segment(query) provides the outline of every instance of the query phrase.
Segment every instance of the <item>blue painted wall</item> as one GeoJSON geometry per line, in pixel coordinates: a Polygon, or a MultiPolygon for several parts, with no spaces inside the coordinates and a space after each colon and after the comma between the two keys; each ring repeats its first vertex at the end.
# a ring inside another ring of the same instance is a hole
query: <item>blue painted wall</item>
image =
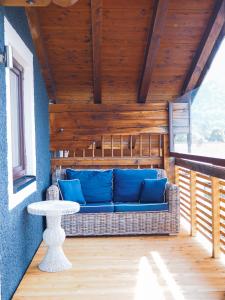
{"type": "Polygon", "coordinates": [[[42,239],[43,221],[41,217],[27,215],[26,206],[30,203],[44,198],[44,193],[49,184],[50,161],[49,148],[48,99],[45,86],[37,59],[35,53],[25,13],[22,8],[6,8],[0,7],[0,52],[2,52],[4,45],[4,16],[6,16],[11,24],[16,30],[34,55],[35,108],[36,130],[37,180],[38,191],[26,199],[19,205],[9,212],[8,208],[7,187],[7,165],[6,154],[7,150],[6,135],[6,108],[5,85],[5,68],[0,64],[0,223],[1,285],[2,300],[7,300],[11,298],[20,281],[39,245],[42,239]]]}

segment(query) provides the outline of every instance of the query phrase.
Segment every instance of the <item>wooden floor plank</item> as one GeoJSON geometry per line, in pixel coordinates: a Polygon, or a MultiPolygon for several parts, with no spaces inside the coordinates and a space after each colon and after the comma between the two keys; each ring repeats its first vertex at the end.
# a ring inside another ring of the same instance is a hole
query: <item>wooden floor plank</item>
{"type": "Polygon", "coordinates": [[[42,244],[34,258],[14,296],[14,300],[68,300],[72,299],[81,300],[165,300],[225,300],[225,269],[219,260],[210,258],[210,254],[200,245],[196,237],[191,237],[183,229],[178,237],[161,236],[135,237],[112,237],[90,238],[67,238],[64,245],[65,252],[73,264],[73,269],[58,273],[47,273],[39,271],[37,267],[47,248],[42,244]]]}

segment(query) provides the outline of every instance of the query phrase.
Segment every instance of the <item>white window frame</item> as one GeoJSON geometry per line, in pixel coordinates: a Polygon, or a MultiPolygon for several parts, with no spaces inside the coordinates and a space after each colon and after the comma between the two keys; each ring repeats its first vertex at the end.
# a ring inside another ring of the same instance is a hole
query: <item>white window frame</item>
{"type": "MultiPolygon", "coordinates": [[[[23,103],[24,115],[24,143],[26,151],[26,174],[36,176],[36,156],[35,133],[35,125],[34,102],[34,85],[33,62],[33,55],[16,31],[9,22],[5,16],[4,18],[4,27],[5,45],[8,45],[12,47],[13,57],[24,69],[24,85],[23,89],[24,93],[23,103]]],[[[35,181],[16,193],[13,193],[13,179],[12,156],[11,126],[11,122],[10,79],[10,72],[9,68],[5,68],[6,84],[6,101],[7,123],[7,142],[8,150],[7,148],[8,170],[8,203],[9,209],[12,209],[37,190],[37,183],[35,181]]]]}

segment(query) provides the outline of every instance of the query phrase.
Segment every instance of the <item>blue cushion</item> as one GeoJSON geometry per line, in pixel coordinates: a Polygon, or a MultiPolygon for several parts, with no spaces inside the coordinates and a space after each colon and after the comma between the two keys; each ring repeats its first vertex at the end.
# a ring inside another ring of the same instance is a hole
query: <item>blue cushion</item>
{"type": "Polygon", "coordinates": [[[142,184],[140,196],[140,203],[163,203],[165,200],[165,189],[167,181],[167,178],[164,178],[160,179],[144,179],[142,184]]]}
{"type": "Polygon", "coordinates": [[[61,194],[63,200],[75,201],[81,204],[85,204],[86,203],[82,192],[80,181],[80,180],[75,179],[77,180],[58,180],[58,184],[61,194]]]}
{"type": "Polygon", "coordinates": [[[165,203],[154,203],[142,204],[138,202],[134,203],[134,202],[130,203],[115,203],[114,206],[114,211],[117,212],[133,212],[152,211],[168,211],[169,209],[168,203],[164,202],[165,203]]]}
{"type": "Polygon", "coordinates": [[[87,203],[92,203],[111,202],[112,200],[112,177],[113,175],[112,170],[78,170],[68,169],[67,168],[66,173],[68,179],[79,179],[80,181],[84,197],[87,203]]]}
{"type": "Polygon", "coordinates": [[[104,203],[100,202],[102,203],[92,203],[80,206],[80,213],[109,213],[114,212],[114,206],[112,202],[108,202],[104,203]]]}
{"type": "Polygon", "coordinates": [[[153,169],[114,169],[114,202],[138,202],[139,200],[140,193],[142,181],[146,178],[152,179],[156,179],[157,177],[157,170],[153,169]]]}

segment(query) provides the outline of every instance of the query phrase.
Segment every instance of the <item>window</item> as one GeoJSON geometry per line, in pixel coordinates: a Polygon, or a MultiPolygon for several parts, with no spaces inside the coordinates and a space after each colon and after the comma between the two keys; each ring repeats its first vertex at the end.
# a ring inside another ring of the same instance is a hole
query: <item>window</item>
{"type": "Polygon", "coordinates": [[[225,38],[223,38],[217,51],[213,59],[209,69],[199,88],[196,89],[186,94],[176,103],[176,101],[170,105],[171,151],[215,158],[225,159],[225,88],[225,38]]]}
{"type": "Polygon", "coordinates": [[[25,175],[25,155],[24,132],[24,123],[23,116],[24,118],[23,105],[23,67],[14,60],[13,67],[10,71],[10,84],[11,118],[11,129],[12,151],[12,156],[13,178],[14,180],[19,178],[25,175]]]}
{"type": "Polygon", "coordinates": [[[36,157],[35,134],[34,100],[34,85],[33,62],[33,55],[21,38],[5,17],[4,19],[5,37],[5,45],[11,46],[13,55],[13,68],[5,68],[6,80],[6,97],[7,119],[7,141],[8,149],[7,153],[8,163],[8,189],[9,209],[13,208],[27,197],[36,191],[36,157]]]}

